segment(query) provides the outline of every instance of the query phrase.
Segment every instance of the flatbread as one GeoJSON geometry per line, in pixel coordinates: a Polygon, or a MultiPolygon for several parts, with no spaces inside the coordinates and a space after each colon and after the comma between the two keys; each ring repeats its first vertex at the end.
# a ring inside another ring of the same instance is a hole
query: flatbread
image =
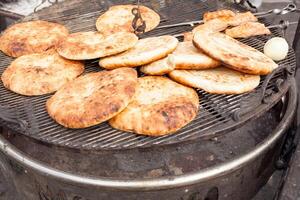
{"type": "Polygon", "coordinates": [[[148,75],[162,75],[167,74],[175,69],[174,61],[173,63],[169,58],[170,57],[166,57],[162,59],[146,65],[141,67],[140,70],[142,72],[148,75]]]}
{"type": "Polygon", "coordinates": [[[177,46],[178,42],[177,38],[167,35],[166,36],[152,37],[139,40],[135,46],[127,51],[121,54],[100,59],[99,65],[104,68],[109,69],[124,67],[135,67],[148,64],[158,60],[165,57],[170,53],[174,51],[177,46]]]}
{"type": "Polygon", "coordinates": [[[238,26],[245,23],[250,22],[255,22],[259,20],[249,11],[248,12],[238,13],[233,17],[230,18],[225,21],[227,21],[229,26],[238,26]]]}
{"type": "Polygon", "coordinates": [[[193,40],[193,33],[191,32],[187,32],[183,33],[184,38],[184,42],[191,41],[193,40]]]}
{"type": "Polygon", "coordinates": [[[198,31],[215,32],[220,32],[225,30],[229,25],[227,21],[221,18],[218,18],[210,20],[205,23],[195,27],[192,31],[193,35],[194,34],[198,31]]]}
{"type": "Polygon", "coordinates": [[[208,55],[216,59],[221,61],[226,64],[231,68],[241,72],[257,75],[264,75],[268,74],[279,66],[270,58],[265,55],[261,52],[253,48],[230,37],[222,33],[201,31],[197,31],[194,36],[194,45],[208,55]]]}
{"type": "Polygon", "coordinates": [[[63,39],[68,35],[68,29],[61,24],[37,20],[39,21],[32,21],[15,24],[11,26],[3,32],[0,38],[0,50],[4,52],[7,56],[17,57],[34,53],[41,53],[55,47],[58,42],[63,39]]]}
{"type": "Polygon", "coordinates": [[[236,15],[233,11],[224,9],[225,10],[219,10],[211,12],[206,12],[203,16],[204,23],[205,22],[207,22],[214,19],[219,18],[226,19],[236,16],[236,15]]]}
{"type": "Polygon", "coordinates": [[[48,94],[56,91],[60,88],[65,84],[74,79],[81,74],[84,70],[84,64],[80,62],[67,60],[57,54],[53,49],[45,53],[25,55],[20,57],[13,61],[9,67],[3,73],[1,78],[3,83],[6,88],[19,94],[30,96],[48,94]]]}
{"type": "Polygon", "coordinates": [[[118,33],[107,36],[97,32],[80,32],[74,33],[69,35],[64,41],[60,42],[57,48],[58,53],[62,56],[68,59],[75,60],[83,60],[94,59],[108,56],[120,53],[125,51],[133,47],[137,43],[138,39],[136,35],[132,33],[118,33]]]}
{"type": "Polygon", "coordinates": [[[245,23],[236,27],[230,28],[231,29],[226,29],[225,34],[233,38],[248,38],[253,36],[262,35],[270,35],[271,33],[271,32],[264,24],[257,22],[249,22],[245,23]]]}
{"type": "Polygon", "coordinates": [[[134,132],[138,134],[153,136],[160,136],[173,133],[185,126],[195,118],[197,114],[199,105],[199,98],[196,92],[192,89],[176,83],[165,77],[151,76],[147,76],[138,79],[138,87],[133,100],[126,109],[109,121],[110,125],[115,128],[120,130],[134,132]]]}
{"type": "Polygon", "coordinates": [[[108,71],[103,71],[95,73],[90,73],[80,77],[62,87],[58,92],[48,100],[46,105],[49,115],[57,122],[65,127],[74,128],[83,128],[93,126],[105,121],[111,118],[123,110],[127,106],[134,96],[137,84],[137,72],[133,69],[125,68],[108,71]]]}
{"type": "Polygon", "coordinates": [[[203,89],[205,91],[209,93],[218,94],[239,94],[251,91],[255,89],[259,84],[260,80],[260,76],[256,75],[252,75],[246,74],[224,67],[218,67],[218,68],[203,70],[175,70],[169,73],[169,76],[174,80],[178,82],[187,86],[203,89]]]}
{"type": "Polygon", "coordinates": [[[174,64],[176,69],[203,69],[214,68],[220,65],[220,62],[208,56],[194,46],[192,42],[180,42],[174,52],[172,52],[169,56],[174,64]]]}
{"type": "MultiPolygon", "coordinates": [[[[134,18],[134,16],[132,13],[132,9],[138,7],[135,5],[117,5],[109,8],[109,10],[107,11],[98,18],[96,22],[96,27],[99,32],[103,34],[108,35],[115,33],[122,32],[129,32],[133,33],[134,31],[132,27],[132,22],[134,18]]],[[[140,6],[139,9],[140,9],[141,15],[146,24],[146,28],[145,30],[146,32],[151,30],[158,26],[158,25],[160,21],[160,17],[156,12],[149,8],[144,6],[140,6]]]]}

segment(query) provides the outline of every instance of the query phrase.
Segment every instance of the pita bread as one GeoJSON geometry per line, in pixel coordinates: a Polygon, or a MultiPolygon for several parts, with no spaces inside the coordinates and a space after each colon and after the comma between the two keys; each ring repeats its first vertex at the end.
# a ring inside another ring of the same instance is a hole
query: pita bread
{"type": "Polygon", "coordinates": [[[62,25],[55,23],[48,22],[44,21],[30,21],[28,22],[19,23],[13,25],[4,31],[0,39],[0,50],[4,52],[7,56],[17,57],[34,53],[41,53],[55,47],[57,43],[68,35],[68,30],[62,25]]]}
{"type": "Polygon", "coordinates": [[[60,124],[66,127],[73,128],[83,128],[93,126],[105,121],[111,118],[123,110],[129,103],[134,95],[137,84],[137,72],[133,69],[125,68],[108,71],[103,71],[95,73],[90,73],[80,77],[62,87],[56,94],[49,99],[46,104],[49,115],[60,124]]]}
{"type": "Polygon", "coordinates": [[[96,32],[80,32],[74,33],[69,35],[64,41],[60,42],[57,48],[58,53],[62,56],[68,59],[75,60],[81,60],[94,59],[108,56],[120,53],[125,51],[131,48],[137,43],[138,39],[136,35],[132,33],[119,33],[113,34],[109,36],[104,36],[103,34],[96,32]]]}
{"type": "Polygon", "coordinates": [[[106,58],[100,59],[99,65],[104,68],[109,69],[124,67],[135,67],[148,64],[158,60],[165,57],[170,53],[174,51],[178,43],[178,41],[175,37],[166,35],[167,36],[152,37],[139,40],[135,46],[124,53],[112,56],[106,58]]]}
{"type": "Polygon", "coordinates": [[[125,110],[110,120],[108,121],[112,127],[125,131],[131,131],[139,134],[153,136],[161,136],[175,132],[189,123],[196,117],[199,105],[199,98],[196,92],[192,89],[176,83],[165,77],[151,76],[147,76],[138,79],[138,85],[136,93],[132,101],[125,110]]]}
{"type": "Polygon", "coordinates": [[[208,55],[216,59],[221,61],[226,64],[231,68],[245,73],[257,75],[264,75],[268,74],[279,66],[271,59],[265,55],[261,52],[253,48],[230,37],[222,33],[213,32],[197,31],[194,36],[194,45],[200,49],[208,55]]]}
{"type": "Polygon", "coordinates": [[[183,33],[184,38],[184,42],[192,41],[193,39],[193,33],[191,32],[187,32],[183,33]]]}
{"type": "Polygon", "coordinates": [[[80,62],[67,60],[58,55],[53,49],[49,51],[44,53],[39,54],[35,54],[25,55],[20,57],[13,61],[9,67],[5,70],[1,77],[4,85],[6,88],[19,94],[30,96],[41,95],[54,92],[60,88],[65,84],[74,79],[81,74],[84,70],[84,64],[80,62]]]}
{"type": "MultiPolygon", "coordinates": [[[[108,11],[107,11],[97,19],[96,26],[98,31],[103,34],[108,35],[115,33],[122,32],[129,32],[133,33],[134,31],[132,27],[132,22],[134,18],[134,16],[132,13],[132,9],[138,7],[135,5],[116,5],[118,6],[114,6],[110,7],[108,11]]],[[[158,26],[158,25],[160,21],[160,16],[155,12],[149,8],[144,6],[140,6],[139,8],[140,8],[141,15],[146,24],[146,32],[151,30],[158,26]]]]}
{"type": "Polygon", "coordinates": [[[225,31],[226,35],[227,35],[233,38],[248,38],[252,36],[263,35],[267,35],[271,34],[270,30],[263,24],[258,22],[248,22],[239,26],[228,29],[225,31]]]}
{"type": "Polygon", "coordinates": [[[210,20],[209,21],[196,27],[192,30],[193,35],[194,34],[198,31],[215,32],[219,32],[223,31],[229,26],[227,22],[225,20],[218,18],[210,20]]]}
{"type": "Polygon", "coordinates": [[[250,75],[246,74],[223,67],[218,68],[203,70],[175,70],[169,73],[169,76],[174,80],[180,83],[188,86],[202,89],[208,93],[219,94],[239,94],[251,91],[255,89],[259,84],[260,80],[260,76],[256,75],[250,75]]]}
{"type": "Polygon", "coordinates": [[[141,67],[140,70],[142,72],[148,75],[162,75],[167,74],[175,69],[174,62],[170,61],[170,58],[168,57],[162,59],[149,64],[141,67]]]}
{"type": "Polygon", "coordinates": [[[229,10],[218,10],[216,11],[210,12],[206,12],[203,16],[203,18],[204,22],[208,22],[209,21],[217,18],[228,19],[228,18],[236,16],[236,15],[233,11],[229,10]]]}
{"type": "Polygon", "coordinates": [[[177,47],[173,53],[168,56],[171,57],[171,61],[174,62],[175,68],[178,69],[203,69],[214,68],[220,65],[220,62],[206,55],[201,51],[194,46],[192,42],[180,42],[177,47]]]}
{"type": "Polygon", "coordinates": [[[225,20],[227,21],[229,26],[238,26],[245,23],[250,22],[255,22],[259,20],[249,11],[247,12],[241,13],[237,13],[235,16],[225,20]]]}

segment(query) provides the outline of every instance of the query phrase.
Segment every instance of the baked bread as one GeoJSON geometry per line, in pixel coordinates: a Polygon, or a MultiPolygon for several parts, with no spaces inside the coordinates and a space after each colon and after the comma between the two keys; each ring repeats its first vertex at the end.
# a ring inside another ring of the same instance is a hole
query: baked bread
{"type": "Polygon", "coordinates": [[[65,85],[53,96],[48,100],[46,105],[49,115],[57,122],[65,127],[74,128],[83,128],[93,126],[105,121],[113,117],[123,110],[131,101],[135,93],[137,82],[137,74],[135,70],[130,68],[123,68],[110,71],[103,71],[95,73],[90,73],[80,77],[65,85]]]}
{"type": "Polygon", "coordinates": [[[175,50],[169,56],[174,64],[176,69],[203,69],[214,68],[220,65],[220,62],[208,56],[194,46],[192,42],[180,42],[175,50]]]}
{"type": "Polygon", "coordinates": [[[169,73],[169,76],[175,81],[190,87],[199,88],[209,93],[218,94],[239,94],[252,91],[259,85],[260,81],[260,76],[256,75],[252,75],[246,74],[224,67],[218,67],[218,68],[203,70],[175,70],[169,73]]]}
{"type": "Polygon", "coordinates": [[[117,55],[104,58],[100,60],[99,65],[104,68],[109,69],[124,67],[135,67],[148,64],[158,60],[165,57],[170,53],[174,51],[177,46],[178,42],[176,38],[172,36],[166,35],[167,36],[152,37],[139,40],[135,46],[127,51],[123,53],[117,55]]]}
{"type": "Polygon", "coordinates": [[[125,51],[131,48],[137,43],[138,39],[136,35],[132,33],[127,33],[123,32],[114,34],[107,36],[97,32],[80,32],[74,33],[69,35],[66,39],[60,42],[57,48],[58,53],[62,56],[68,59],[75,60],[83,60],[94,59],[108,56],[120,53],[125,51]]]}
{"type": "Polygon", "coordinates": [[[192,41],[193,39],[193,33],[191,32],[184,32],[183,34],[184,38],[184,42],[192,41]]]}
{"type": "Polygon", "coordinates": [[[65,38],[69,33],[66,27],[61,24],[37,20],[39,21],[32,21],[19,23],[11,26],[3,32],[0,38],[0,50],[4,52],[7,56],[17,57],[34,53],[41,53],[55,47],[59,41],[65,38]]]}
{"type": "Polygon", "coordinates": [[[84,70],[84,64],[80,62],[67,60],[60,56],[53,49],[43,53],[26,55],[20,57],[13,61],[10,65],[4,72],[1,78],[3,83],[6,88],[10,90],[19,94],[30,96],[47,94],[54,92],[60,88],[65,84],[74,79],[81,74],[84,70]]]}
{"type": "Polygon", "coordinates": [[[199,105],[199,98],[196,92],[192,89],[174,82],[167,78],[156,76],[147,76],[138,79],[138,85],[136,93],[131,103],[120,114],[109,120],[109,124],[113,127],[120,130],[134,132],[138,134],[153,136],[160,136],[173,133],[185,126],[195,118],[197,114],[199,105]]]}
{"type": "Polygon", "coordinates": [[[140,71],[148,75],[162,75],[167,74],[175,69],[174,62],[173,62],[168,58],[170,57],[166,57],[164,58],[149,64],[145,65],[140,68],[140,71]]]}
{"type": "Polygon", "coordinates": [[[228,67],[236,70],[242,72],[250,74],[259,75],[264,75],[268,74],[279,66],[271,59],[265,55],[261,52],[251,47],[228,36],[222,33],[215,32],[197,31],[194,36],[193,42],[195,46],[210,56],[225,63],[228,67]]]}
{"type": "Polygon", "coordinates": [[[231,29],[226,29],[225,34],[233,38],[248,38],[253,36],[262,35],[267,35],[271,34],[270,30],[263,24],[258,22],[249,22],[245,23],[236,27],[230,28],[231,29]]]}
{"type": "MultiPolygon", "coordinates": [[[[108,35],[115,33],[122,32],[129,32],[133,33],[134,31],[132,27],[132,22],[134,18],[134,16],[132,13],[132,9],[138,7],[135,5],[117,5],[109,8],[109,10],[107,11],[98,18],[96,22],[96,27],[99,32],[103,34],[108,35]]],[[[142,17],[146,24],[146,28],[145,30],[146,32],[151,30],[158,26],[158,25],[160,21],[160,17],[156,12],[149,8],[144,6],[139,6],[140,11],[142,17]]]]}
{"type": "Polygon", "coordinates": [[[227,26],[229,26],[227,21],[223,19],[218,18],[210,20],[203,24],[197,26],[192,30],[193,36],[197,31],[201,31],[214,32],[219,32],[223,31],[229,27],[227,26]]]}
{"type": "Polygon", "coordinates": [[[236,15],[233,11],[224,9],[225,10],[219,10],[211,12],[206,12],[203,16],[203,20],[205,23],[211,20],[218,18],[227,19],[235,16],[236,15]]]}

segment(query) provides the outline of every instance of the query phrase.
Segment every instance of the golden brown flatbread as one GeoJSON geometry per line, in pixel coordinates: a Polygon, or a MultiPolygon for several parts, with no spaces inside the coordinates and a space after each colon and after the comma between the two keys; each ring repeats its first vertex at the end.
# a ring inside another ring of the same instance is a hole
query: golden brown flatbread
{"type": "Polygon", "coordinates": [[[173,62],[168,58],[170,57],[166,57],[164,58],[149,64],[145,65],[140,68],[140,71],[148,75],[162,75],[167,74],[175,69],[174,62],[173,62]]]}
{"type": "Polygon", "coordinates": [[[202,70],[175,70],[169,73],[169,76],[175,81],[188,86],[202,89],[208,93],[219,94],[239,94],[251,91],[255,89],[259,84],[260,80],[260,76],[256,75],[250,75],[246,74],[224,67],[218,67],[218,68],[202,70]]]}
{"type": "Polygon", "coordinates": [[[70,61],[65,59],[57,54],[54,49],[44,53],[36,54],[25,55],[20,57],[13,61],[9,67],[3,73],[1,78],[3,83],[6,88],[19,94],[30,96],[39,95],[55,92],[65,84],[76,78],[78,76],[84,71],[84,64],[80,62],[76,61],[70,61]]]}
{"type": "Polygon", "coordinates": [[[27,22],[19,23],[11,26],[3,32],[0,38],[0,50],[4,52],[5,54],[13,57],[17,57],[34,53],[41,53],[55,47],[59,41],[65,38],[68,34],[67,28],[60,24],[50,22],[42,21],[31,21],[27,22]]]}
{"type": "Polygon", "coordinates": [[[236,15],[233,11],[224,9],[225,10],[219,10],[211,12],[207,12],[203,15],[203,19],[205,23],[209,21],[217,18],[221,18],[226,20],[226,19],[236,16],[236,15]]]}
{"type": "Polygon", "coordinates": [[[192,32],[194,35],[197,31],[201,31],[214,32],[219,32],[223,31],[229,26],[227,21],[226,20],[218,18],[210,20],[205,23],[198,26],[193,29],[192,32]]]}
{"type": "Polygon", "coordinates": [[[238,71],[250,74],[259,75],[265,75],[273,71],[273,70],[279,66],[271,59],[265,55],[261,52],[251,47],[228,36],[222,33],[201,31],[197,31],[194,36],[193,42],[195,46],[210,56],[225,63],[229,67],[238,71]]]}
{"type": "MultiPolygon", "coordinates": [[[[134,16],[132,13],[132,9],[138,7],[135,5],[117,5],[109,8],[109,10],[107,11],[98,18],[96,24],[97,30],[101,33],[107,35],[124,31],[133,33],[134,31],[132,27],[132,22],[134,18],[134,16]]],[[[154,11],[149,8],[144,6],[140,6],[139,9],[140,9],[141,15],[146,24],[146,32],[151,30],[158,26],[158,25],[160,21],[160,16],[154,11]]]]}
{"type": "Polygon", "coordinates": [[[192,42],[180,42],[175,50],[169,56],[174,64],[176,69],[203,69],[214,68],[220,65],[220,62],[208,56],[194,46],[192,42]]]}
{"type": "Polygon", "coordinates": [[[262,35],[267,35],[271,34],[270,30],[263,24],[258,22],[249,22],[245,23],[236,27],[230,28],[231,29],[226,29],[225,34],[233,38],[248,38],[253,36],[262,35]]]}
{"type": "Polygon", "coordinates": [[[136,35],[132,33],[116,33],[108,36],[104,36],[103,34],[96,32],[80,32],[74,33],[69,35],[65,40],[60,42],[57,47],[57,50],[60,55],[68,59],[75,60],[83,60],[94,59],[108,56],[120,53],[125,51],[131,48],[137,43],[138,39],[136,35]]]}
{"type": "Polygon", "coordinates": [[[109,69],[124,67],[135,67],[148,64],[158,60],[165,57],[170,53],[174,51],[177,46],[178,42],[176,38],[172,36],[166,35],[167,36],[152,37],[139,40],[135,46],[127,51],[123,53],[117,55],[104,58],[100,60],[99,65],[104,68],[109,69]]]}
{"type": "Polygon", "coordinates": [[[131,131],[139,134],[153,136],[160,136],[176,132],[178,130],[186,125],[196,117],[199,105],[199,98],[196,92],[192,89],[176,83],[165,77],[151,76],[147,76],[138,79],[138,85],[136,93],[132,101],[125,110],[110,120],[108,121],[112,127],[125,131],[131,131]]]}
{"type": "Polygon", "coordinates": [[[187,32],[183,33],[184,38],[184,42],[191,41],[193,40],[193,33],[191,32],[187,32]]]}
{"type": "Polygon", "coordinates": [[[74,128],[83,128],[93,126],[105,121],[111,118],[123,110],[127,106],[134,96],[137,84],[137,74],[135,70],[130,68],[122,68],[110,71],[103,71],[95,73],[90,73],[80,77],[62,87],[61,89],[57,91],[55,95],[50,98],[47,102],[47,110],[50,116],[57,122],[65,127],[74,128]]]}

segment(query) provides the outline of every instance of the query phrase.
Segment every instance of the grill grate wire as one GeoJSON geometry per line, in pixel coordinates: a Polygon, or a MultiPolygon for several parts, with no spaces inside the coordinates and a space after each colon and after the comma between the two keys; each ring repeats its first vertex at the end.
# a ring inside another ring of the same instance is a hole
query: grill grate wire
{"type": "MultiPolygon", "coordinates": [[[[27,97],[16,94],[7,90],[0,83],[0,104],[17,108],[19,117],[29,122],[30,127],[29,131],[22,133],[39,140],[53,144],[81,149],[119,149],[141,147],[146,147],[157,145],[171,144],[195,138],[201,138],[214,130],[218,130],[227,125],[234,125],[236,122],[232,120],[231,115],[236,109],[241,107],[241,102],[248,98],[249,94],[233,95],[217,95],[209,94],[201,90],[197,90],[200,97],[200,110],[198,115],[195,120],[176,133],[174,134],[155,138],[119,131],[112,128],[106,122],[96,126],[84,129],[76,130],[65,128],[53,121],[48,115],[45,108],[45,102],[52,95],[45,95],[37,97],[27,97]]],[[[58,22],[65,25],[73,32],[95,30],[95,22],[98,16],[105,11],[108,7],[112,5],[111,1],[87,1],[85,5],[70,0],[42,10],[24,19],[27,20],[41,19],[58,22]]],[[[161,14],[161,25],[171,24],[186,21],[199,20],[205,11],[216,9],[215,3],[203,1],[188,1],[179,0],[164,4],[159,4],[158,1],[145,0],[140,2],[152,8],[161,14]]],[[[157,29],[143,35],[143,37],[156,36],[168,34],[176,34],[191,30],[193,27],[176,27],[168,29],[157,29]]],[[[261,51],[264,44],[270,36],[260,36],[254,38],[240,40],[261,51]]],[[[92,61],[87,61],[85,73],[93,72],[101,70],[96,59],[92,61]]],[[[4,70],[10,63],[12,59],[0,53],[0,73],[2,74],[4,70]]],[[[278,63],[295,67],[295,58],[294,53],[291,49],[287,59],[278,63]]],[[[270,89],[274,88],[276,78],[283,77],[282,73],[278,73],[272,80],[269,86],[270,89]]],[[[276,29],[272,29],[275,36],[280,36],[280,31],[276,29]]],[[[122,0],[117,0],[113,4],[121,4],[122,0]]],[[[262,84],[255,90],[259,91],[262,84]]],[[[136,3],[132,0],[128,3],[136,3]]]]}

